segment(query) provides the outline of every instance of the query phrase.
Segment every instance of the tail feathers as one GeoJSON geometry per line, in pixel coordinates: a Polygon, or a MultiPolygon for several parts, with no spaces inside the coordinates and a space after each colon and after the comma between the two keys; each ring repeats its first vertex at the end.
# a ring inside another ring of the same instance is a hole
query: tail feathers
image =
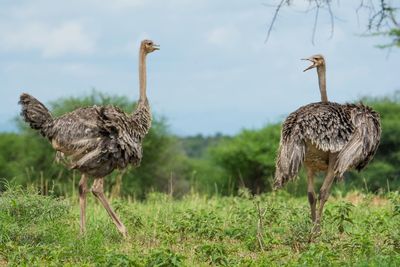
{"type": "Polygon", "coordinates": [[[274,187],[276,189],[282,188],[287,182],[296,178],[300,168],[304,160],[306,147],[304,141],[299,138],[296,138],[297,140],[290,139],[285,141],[281,141],[279,149],[278,156],[276,162],[276,169],[274,187]]]}
{"type": "Polygon", "coordinates": [[[335,165],[335,174],[338,176],[342,176],[347,169],[355,168],[359,171],[365,167],[373,157],[378,147],[381,134],[380,122],[379,115],[369,109],[365,108],[366,109],[358,110],[352,114],[352,119],[355,126],[355,129],[349,141],[340,152],[338,156],[338,160],[335,165]]]}
{"type": "Polygon", "coordinates": [[[48,122],[52,120],[51,114],[47,108],[39,101],[35,98],[28,94],[24,93],[21,94],[19,103],[22,107],[21,114],[25,122],[29,123],[31,128],[36,130],[40,130],[41,134],[45,136],[45,131],[44,127],[48,122]]]}

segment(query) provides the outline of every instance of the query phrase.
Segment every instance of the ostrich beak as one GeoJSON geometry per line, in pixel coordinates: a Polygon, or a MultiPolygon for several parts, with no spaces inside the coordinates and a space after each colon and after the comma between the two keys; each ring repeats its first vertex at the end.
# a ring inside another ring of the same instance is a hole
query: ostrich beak
{"type": "Polygon", "coordinates": [[[317,63],[311,58],[304,58],[300,60],[307,60],[313,63],[311,64],[313,65],[311,65],[302,71],[304,72],[316,67],[317,67],[317,63]]]}
{"type": "Polygon", "coordinates": [[[153,44],[154,51],[155,50],[160,50],[160,46],[156,44],[153,44]]]}

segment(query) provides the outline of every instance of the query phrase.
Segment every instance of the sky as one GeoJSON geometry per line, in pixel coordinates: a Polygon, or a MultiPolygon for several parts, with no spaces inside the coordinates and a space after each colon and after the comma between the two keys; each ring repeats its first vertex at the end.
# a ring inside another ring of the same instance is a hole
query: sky
{"type": "Polygon", "coordinates": [[[330,39],[330,21],[327,12],[320,13],[314,46],[311,42],[314,15],[301,12],[307,8],[306,1],[296,0],[293,8],[281,10],[269,40],[265,43],[266,33],[275,8],[265,4],[275,4],[270,0],[196,0],[74,0],[64,1],[42,0],[1,0],[0,5],[0,131],[16,130],[12,119],[19,114],[18,97],[24,91],[47,103],[60,97],[81,96],[90,93],[93,88],[114,95],[122,95],[134,100],[138,98],[138,47],[142,39],[149,38],[161,46],[161,50],[149,55],[147,61],[147,77],[148,97],[154,113],[167,119],[171,132],[179,135],[210,134],[218,133],[235,134],[244,129],[258,129],[269,123],[280,121],[291,112],[303,105],[320,100],[316,71],[301,72],[309,64],[299,59],[319,53],[325,55],[327,67],[328,99],[337,102],[352,102],[365,95],[376,96],[388,95],[399,89],[400,49],[384,50],[376,48],[376,45],[388,43],[383,37],[365,37],[366,14],[361,13],[358,20],[355,11],[358,1],[342,1],[332,9],[336,16],[334,34],[330,39]]]}

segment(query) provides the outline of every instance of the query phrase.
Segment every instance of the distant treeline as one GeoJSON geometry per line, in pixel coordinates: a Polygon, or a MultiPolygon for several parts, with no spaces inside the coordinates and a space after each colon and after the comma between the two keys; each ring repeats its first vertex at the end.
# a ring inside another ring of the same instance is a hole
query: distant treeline
{"type": "MultiPolygon", "coordinates": [[[[139,198],[144,198],[149,191],[163,191],[179,197],[189,191],[211,194],[235,194],[240,187],[246,187],[253,193],[270,191],[274,172],[274,163],[280,135],[280,124],[270,124],[258,130],[244,130],[235,136],[226,136],[219,134],[212,136],[177,137],[169,131],[165,119],[155,114],[152,128],[143,145],[144,157],[141,166],[136,169],[131,168],[121,171],[116,171],[107,178],[106,185],[111,194],[139,198]]],[[[69,170],[54,160],[54,151],[48,141],[27,127],[21,120],[17,120],[19,133],[0,133],[0,177],[23,185],[34,184],[44,193],[52,191],[57,194],[73,194],[80,177],[78,172],[69,170]]],[[[363,98],[363,102],[374,107],[381,115],[383,132],[380,147],[372,163],[362,173],[350,172],[346,174],[344,184],[338,186],[342,191],[356,188],[373,192],[399,189],[400,180],[400,91],[390,96],[377,98],[363,98]]],[[[48,105],[55,116],[60,115],[79,107],[95,105],[117,105],[128,113],[134,109],[135,103],[124,97],[107,95],[94,90],[90,95],[78,98],[74,97],[58,99],[48,105]]],[[[306,191],[304,175],[302,172],[298,181],[291,184],[287,190],[295,194],[302,194],[306,191]]]]}

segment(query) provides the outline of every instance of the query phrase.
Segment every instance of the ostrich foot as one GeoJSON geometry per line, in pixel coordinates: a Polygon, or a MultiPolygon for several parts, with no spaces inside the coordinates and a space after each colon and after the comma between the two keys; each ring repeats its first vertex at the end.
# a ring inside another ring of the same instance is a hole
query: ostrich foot
{"type": "Polygon", "coordinates": [[[312,228],[312,233],[315,234],[319,234],[321,230],[321,227],[319,222],[315,222],[312,228]]]}
{"type": "Polygon", "coordinates": [[[122,235],[125,240],[127,237],[127,231],[125,226],[121,223],[121,225],[117,225],[118,232],[119,231],[122,235]]]}
{"type": "Polygon", "coordinates": [[[311,243],[315,241],[315,238],[319,236],[321,232],[321,230],[320,223],[314,222],[310,233],[309,243],[311,243]]]}

